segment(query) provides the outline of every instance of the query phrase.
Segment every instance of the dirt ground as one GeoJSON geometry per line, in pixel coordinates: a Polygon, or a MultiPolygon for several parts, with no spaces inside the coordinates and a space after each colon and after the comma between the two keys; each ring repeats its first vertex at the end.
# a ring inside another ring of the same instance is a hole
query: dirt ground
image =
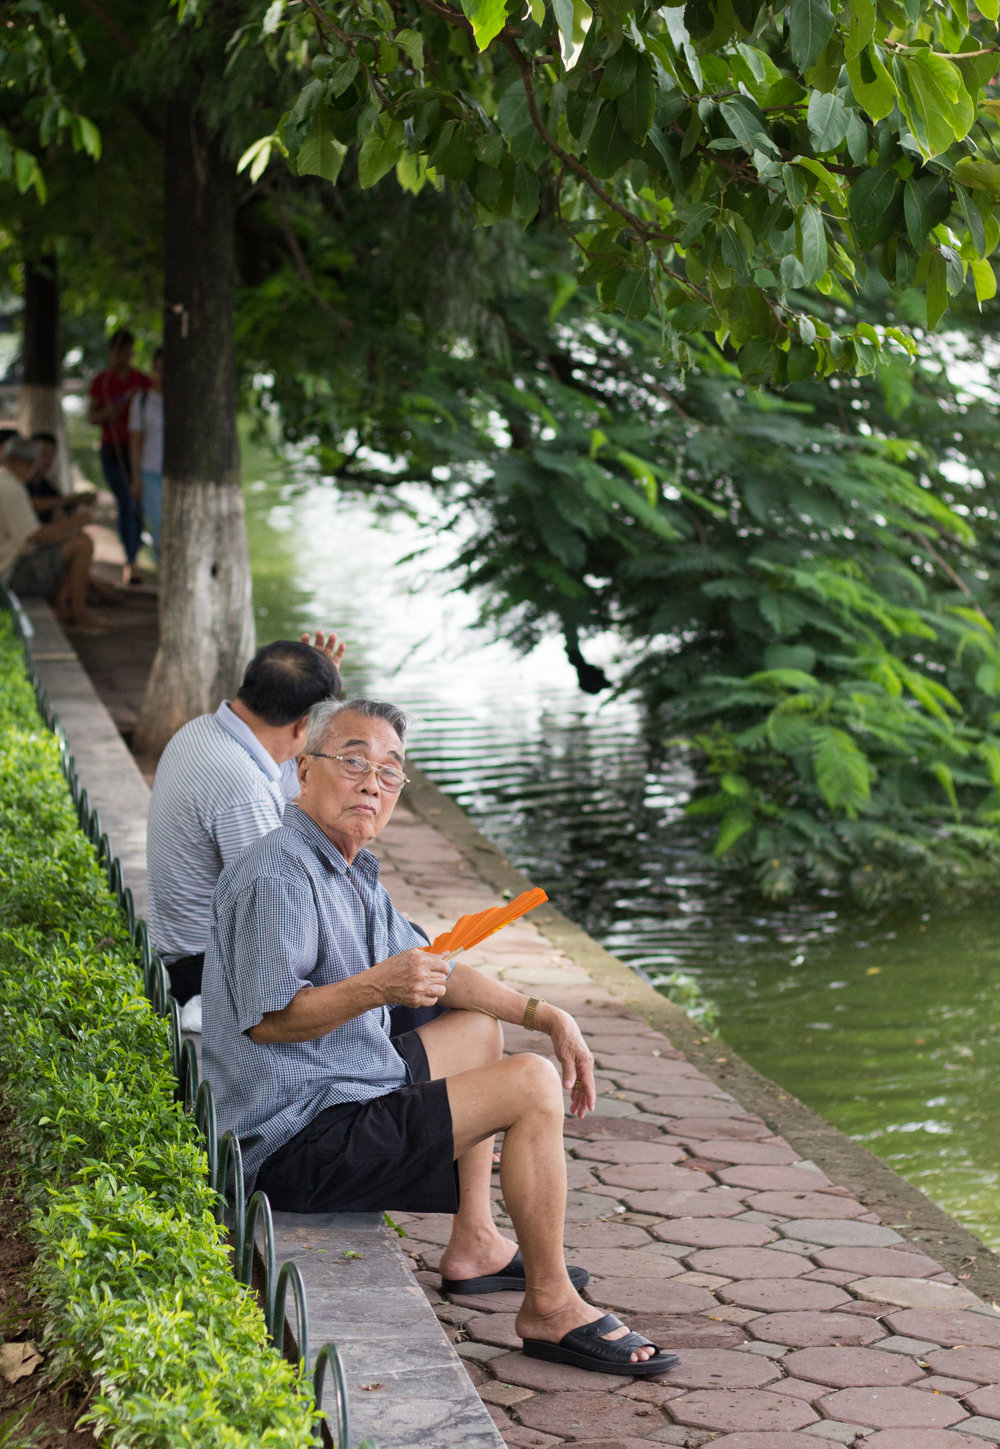
{"type": "MultiPolygon", "coordinates": [[[[0,1344],[13,1345],[35,1341],[41,1332],[41,1317],[31,1297],[29,1277],[35,1254],[27,1228],[27,1215],[20,1193],[20,1178],[12,1145],[10,1119],[7,1113],[0,1111],[0,1344]]],[[[10,1445],[12,1449],[94,1449],[96,1441],[89,1431],[75,1427],[86,1407],[87,1395],[80,1383],[54,1387],[47,1381],[44,1362],[34,1372],[11,1383],[0,1373],[0,1444],[10,1445]]]]}

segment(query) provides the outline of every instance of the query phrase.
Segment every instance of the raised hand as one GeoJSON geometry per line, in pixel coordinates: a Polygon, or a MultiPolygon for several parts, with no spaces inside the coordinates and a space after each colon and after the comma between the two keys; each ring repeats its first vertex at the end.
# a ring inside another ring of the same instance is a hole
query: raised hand
{"type": "Polygon", "coordinates": [[[346,649],[346,644],[338,641],[338,635],[332,631],[327,632],[317,629],[312,637],[307,631],[300,636],[300,642],[311,644],[320,652],[326,655],[335,666],[339,666],[346,649]]]}

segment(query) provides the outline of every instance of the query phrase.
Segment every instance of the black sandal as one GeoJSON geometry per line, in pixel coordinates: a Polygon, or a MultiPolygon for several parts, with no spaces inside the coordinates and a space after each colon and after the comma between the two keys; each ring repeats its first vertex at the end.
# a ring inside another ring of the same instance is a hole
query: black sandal
{"type": "Polygon", "coordinates": [[[648,1339],[633,1331],[613,1341],[603,1336],[625,1325],[613,1314],[609,1313],[598,1320],[571,1330],[557,1343],[533,1339],[523,1339],[522,1349],[526,1356],[574,1366],[586,1370],[613,1374],[651,1375],[665,1372],[678,1364],[680,1358],[675,1354],[657,1349],[653,1356],[645,1360],[633,1361],[630,1354],[642,1347],[656,1347],[648,1339]]]}

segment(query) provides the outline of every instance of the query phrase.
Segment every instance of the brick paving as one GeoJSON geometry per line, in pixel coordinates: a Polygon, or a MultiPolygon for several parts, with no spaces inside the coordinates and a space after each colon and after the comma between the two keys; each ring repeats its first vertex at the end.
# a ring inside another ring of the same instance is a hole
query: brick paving
{"type": "MultiPolygon", "coordinates": [[[[1000,1443],[1000,1314],[876,1216],[693,1065],[660,1033],[627,1009],[533,927],[529,917],[480,947],[469,959],[484,971],[573,1011],[595,1052],[599,1098],[595,1114],[565,1123],[569,1173],[567,1259],[592,1271],[587,1296],[681,1356],[679,1368],[652,1381],[596,1374],[522,1357],[514,1327],[518,1294],[444,1298],[436,1270],[451,1220],[437,1216],[397,1215],[420,1282],[510,1449],[644,1449],[712,1443],[715,1449],[816,1449],[823,1444],[869,1449],[979,1449],[1000,1443]]],[[[385,883],[397,904],[435,934],[460,914],[495,904],[496,896],[443,834],[400,806],[380,847],[385,883]]],[[[548,1039],[506,1026],[507,1049],[545,1051],[548,1039]]],[[[497,1187],[497,1218],[509,1228],[497,1187]]]]}

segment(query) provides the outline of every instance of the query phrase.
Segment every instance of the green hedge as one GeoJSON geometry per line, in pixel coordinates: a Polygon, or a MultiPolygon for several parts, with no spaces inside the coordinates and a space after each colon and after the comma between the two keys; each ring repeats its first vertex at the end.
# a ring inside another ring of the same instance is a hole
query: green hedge
{"type": "Polygon", "coordinates": [[[107,1444],[148,1449],[306,1449],[316,1441],[310,1386],[271,1346],[257,1301],[235,1280],[213,1211],[215,1201],[197,1131],[175,1102],[166,1020],[156,1017],[141,990],[139,968],[120,913],[78,824],[60,766],[57,742],[40,720],[8,616],[0,612],[0,1052],[38,1250],[34,1281],[44,1307],[48,1370],[62,1379],[87,1374],[98,1384],[86,1419],[107,1444]]]}

